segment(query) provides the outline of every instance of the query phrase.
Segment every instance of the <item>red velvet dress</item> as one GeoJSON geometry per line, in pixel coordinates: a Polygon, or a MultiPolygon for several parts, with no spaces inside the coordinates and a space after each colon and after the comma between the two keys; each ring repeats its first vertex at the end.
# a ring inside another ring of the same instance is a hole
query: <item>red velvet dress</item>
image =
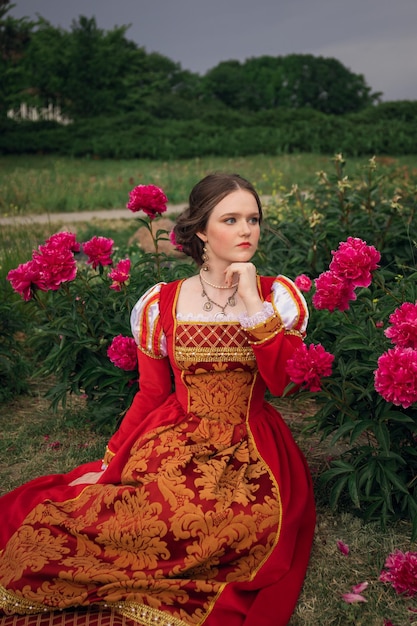
{"type": "Polygon", "coordinates": [[[134,326],[139,348],[140,389],[121,426],[109,442],[105,458],[108,467],[97,484],[70,486],[71,481],[85,472],[100,469],[101,461],[85,465],[68,474],[37,478],[0,499],[3,520],[0,531],[0,607],[5,615],[34,615],[31,619],[3,617],[3,624],[56,624],[40,620],[41,613],[51,621],[60,609],[61,624],[157,624],[161,626],[286,626],[293,612],[307,568],[315,523],[313,495],[310,476],[303,456],[278,412],[263,399],[266,385],[274,395],[281,395],[288,381],[284,364],[302,340],[307,320],[306,302],[290,280],[282,277],[258,279],[260,295],[272,303],[274,314],[249,329],[236,322],[178,321],[175,312],[181,281],[152,288],[138,301],[134,326]],[[80,607],[88,610],[78,622],[80,607]]]}

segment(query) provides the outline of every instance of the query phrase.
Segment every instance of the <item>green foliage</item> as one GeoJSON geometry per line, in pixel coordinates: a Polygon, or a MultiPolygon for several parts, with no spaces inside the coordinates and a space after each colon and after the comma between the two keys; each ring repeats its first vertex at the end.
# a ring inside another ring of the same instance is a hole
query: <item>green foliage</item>
{"type": "MultiPolygon", "coordinates": [[[[17,305],[10,300],[4,298],[4,293],[0,293],[0,403],[10,400],[16,395],[27,393],[29,389],[28,378],[30,370],[29,362],[24,347],[24,339],[27,328],[24,323],[24,318],[18,313],[16,314],[17,305]]],[[[7,285],[2,285],[0,292],[5,292],[7,285]]]]}
{"type": "Polygon", "coordinates": [[[270,270],[278,266],[291,277],[304,272],[313,278],[328,268],[332,251],[349,236],[359,238],[376,247],[382,254],[380,269],[376,271],[370,287],[357,290],[357,300],[350,303],[350,310],[333,312],[318,310],[311,306],[308,342],[320,343],[335,356],[332,376],[322,380],[322,391],[311,395],[317,400],[318,411],[310,421],[310,430],[319,434],[338,450],[321,478],[330,490],[329,498],[332,506],[343,504],[353,508],[368,521],[378,519],[384,526],[388,521],[403,518],[413,521],[413,536],[417,538],[417,407],[402,408],[384,400],[374,389],[374,374],[379,356],[393,346],[384,334],[390,314],[403,302],[417,302],[415,259],[415,244],[411,238],[417,227],[415,207],[415,183],[404,181],[400,189],[390,179],[379,174],[376,159],[371,159],[358,181],[350,178],[344,174],[345,163],[341,155],[335,155],[335,174],[319,172],[317,186],[305,194],[295,186],[268,221],[264,247],[259,254],[270,270]]]}
{"type": "Polygon", "coordinates": [[[411,236],[417,227],[417,217],[415,204],[416,182],[407,169],[383,171],[375,158],[371,158],[358,174],[346,175],[346,163],[340,154],[334,158],[334,171],[329,173],[324,170],[317,172],[315,185],[306,191],[294,184],[289,194],[284,194],[274,207],[269,208],[261,258],[271,272],[278,266],[289,275],[304,273],[314,277],[326,269],[331,257],[331,251],[337,247],[338,243],[350,236],[360,238],[375,246],[382,253],[384,266],[392,272],[401,271],[401,267],[415,267],[415,250],[411,236]],[[300,246],[300,233],[302,233],[302,246],[300,246]]]}
{"type": "Polygon", "coordinates": [[[7,228],[3,227],[0,231],[0,404],[21,394],[30,393],[29,377],[32,372],[30,354],[27,348],[27,335],[32,322],[26,308],[19,298],[15,298],[10,285],[6,280],[6,276],[9,270],[15,267],[26,255],[30,255],[38,233],[36,227],[29,233],[12,234],[7,228]]]}
{"type": "Polygon", "coordinates": [[[255,113],[235,110],[210,102],[206,105],[197,105],[191,101],[184,102],[180,94],[173,97],[165,95],[157,99],[157,104],[132,112],[78,119],[65,127],[53,121],[25,122],[0,119],[0,154],[53,154],[77,157],[168,160],[217,156],[234,158],[239,156],[263,154],[268,155],[311,153],[328,155],[340,152],[350,156],[415,154],[417,142],[417,107],[399,107],[399,118],[387,121],[384,115],[394,115],[395,107],[389,112],[382,104],[360,114],[343,116],[329,115],[310,109],[294,110],[283,108],[255,113]]]}

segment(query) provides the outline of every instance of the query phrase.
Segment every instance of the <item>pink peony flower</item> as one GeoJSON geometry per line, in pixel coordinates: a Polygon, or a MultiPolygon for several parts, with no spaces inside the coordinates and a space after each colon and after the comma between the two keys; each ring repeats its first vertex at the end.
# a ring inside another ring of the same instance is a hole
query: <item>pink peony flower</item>
{"type": "Polygon", "coordinates": [[[43,291],[59,289],[61,283],[74,280],[77,272],[76,262],[72,252],[69,248],[61,248],[57,247],[53,244],[46,244],[40,246],[33,254],[33,260],[37,263],[40,273],[40,280],[36,285],[43,291]]]}
{"type": "Polygon", "coordinates": [[[119,261],[115,268],[110,271],[108,275],[113,282],[110,286],[110,288],[116,291],[121,291],[121,285],[129,280],[129,276],[131,265],[130,259],[126,259],[119,261]]]}
{"type": "Polygon", "coordinates": [[[326,309],[333,311],[336,309],[343,311],[349,309],[349,301],[356,299],[353,283],[338,276],[333,272],[329,270],[319,275],[315,280],[316,291],[312,299],[312,303],[317,310],[326,309]]]}
{"type": "Polygon", "coordinates": [[[384,334],[391,339],[394,344],[402,348],[417,348],[417,304],[413,304],[409,302],[405,302],[389,316],[389,321],[392,326],[387,328],[384,334]]]}
{"type": "Polygon", "coordinates": [[[65,232],[59,232],[54,234],[46,240],[45,245],[51,247],[65,248],[73,252],[80,252],[80,244],[76,240],[76,235],[72,233],[64,231],[65,232]]]}
{"type": "Polygon", "coordinates": [[[36,288],[45,291],[58,289],[61,283],[73,280],[77,272],[76,264],[73,253],[79,251],[80,246],[76,241],[74,234],[67,232],[53,234],[44,244],[39,246],[33,253],[31,261],[20,265],[15,269],[10,271],[7,276],[14,290],[21,294],[24,300],[30,300],[36,288]]]}
{"type": "Polygon", "coordinates": [[[312,286],[312,282],[310,278],[306,275],[304,274],[300,274],[302,275],[297,276],[294,281],[296,286],[303,292],[309,292],[312,286]]]}
{"type": "Polygon", "coordinates": [[[12,288],[26,301],[29,301],[33,296],[34,290],[41,280],[40,269],[36,261],[31,260],[23,264],[21,264],[16,268],[9,271],[7,275],[7,279],[11,284],[12,288]]]}
{"type": "Polygon", "coordinates": [[[104,266],[112,264],[111,254],[114,241],[111,239],[100,236],[94,236],[89,241],[83,244],[83,251],[89,258],[87,263],[92,264],[93,269],[96,269],[98,265],[104,266]]]}
{"type": "Polygon", "coordinates": [[[134,187],[129,194],[129,201],[126,206],[130,210],[133,212],[137,212],[143,210],[151,220],[155,218],[167,210],[167,204],[168,200],[162,189],[154,185],[139,185],[134,187]]]}
{"type": "Polygon", "coordinates": [[[183,250],[183,246],[182,245],[177,243],[174,231],[173,229],[169,234],[169,239],[174,248],[175,248],[179,251],[181,251],[183,250]]]}
{"type": "Polygon", "coordinates": [[[395,347],[380,356],[378,360],[378,368],[374,373],[374,385],[376,390],[385,400],[403,408],[407,408],[412,404],[417,401],[417,351],[410,348],[405,348],[395,347]]]}
{"type": "Polygon", "coordinates": [[[39,246],[38,250],[34,251],[32,256],[32,260],[20,265],[15,269],[9,271],[7,278],[16,292],[20,293],[23,299],[27,301],[31,299],[36,288],[43,291],[56,290],[60,287],[61,283],[73,280],[75,278],[77,271],[76,263],[73,254],[68,247],[60,247],[48,241],[46,244],[39,246]]]}
{"type": "Polygon", "coordinates": [[[333,258],[330,264],[329,269],[341,278],[353,282],[354,287],[368,287],[371,282],[371,271],[377,269],[381,256],[374,246],[368,246],[363,240],[353,237],[348,237],[347,242],[341,242],[337,251],[332,251],[333,258]]]}
{"type": "Polygon", "coordinates": [[[386,569],[381,572],[379,580],[386,583],[390,583],[397,593],[410,597],[417,595],[417,552],[404,551],[396,550],[387,557],[384,566],[386,569]]]}
{"type": "Polygon", "coordinates": [[[349,553],[349,546],[342,541],[339,540],[336,542],[338,550],[345,556],[347,556],[349,553]]]}
{"type": "Polygon", "coordinates": [[[303,344],[295,350],[292,357],[287,361],[286,370],[292,382],[304,386],[313,392],[321,391],[321,377],[331,376],[332,368],[332,363],[335,356],[327,352],[321,344],[310,344],[307,348],[306,344],[303,344]]]}
{"type": "Polygon", "coordinates": [[[128,371],[136,369],[137,365],[137,347],[133,338],[122,336],[124,335],[119,335],[114,337],[107,351],[107,354],[111,362],[118,368],[128,371]]]}

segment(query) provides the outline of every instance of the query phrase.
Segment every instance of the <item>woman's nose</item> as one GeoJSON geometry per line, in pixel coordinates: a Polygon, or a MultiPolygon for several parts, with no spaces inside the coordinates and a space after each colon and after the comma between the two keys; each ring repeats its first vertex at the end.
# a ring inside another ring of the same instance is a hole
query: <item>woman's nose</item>
{"type": "Polygon", "coordinates": [[[243,220],[242,219],[240,231],[241,229],[241,234],[245,235],[249,235],[251,231],[248,222],[245,220],[243,220]]]}

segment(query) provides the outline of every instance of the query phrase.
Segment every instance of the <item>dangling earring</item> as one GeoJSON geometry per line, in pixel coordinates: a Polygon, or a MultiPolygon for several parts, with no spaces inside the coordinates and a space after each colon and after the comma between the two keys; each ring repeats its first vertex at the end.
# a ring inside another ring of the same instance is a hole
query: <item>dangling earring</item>
{"type": "Polygon", "coordinates": [[[203,264],[201,268],[204,271],[208,271],[209,269],[208,260],[209,262],[209,257],[206,246],[204,244],[203,248],[203,252],[202,257],[203,264]]]}

